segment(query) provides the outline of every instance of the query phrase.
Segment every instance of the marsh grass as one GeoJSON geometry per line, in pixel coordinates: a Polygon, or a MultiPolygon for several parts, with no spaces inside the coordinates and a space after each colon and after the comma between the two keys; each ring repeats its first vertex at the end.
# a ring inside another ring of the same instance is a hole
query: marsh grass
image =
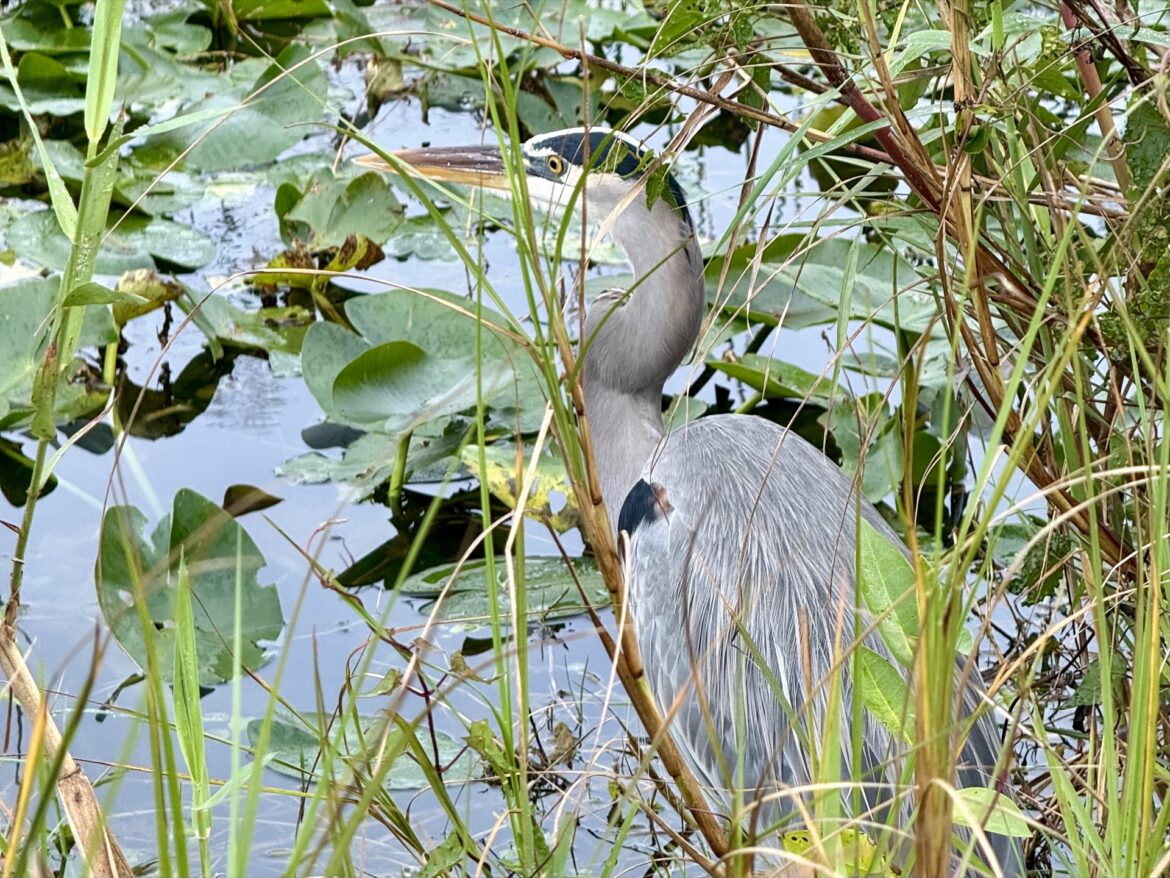
{"type": "MultiPolygon", "coordinates": [[[[613,665],[590,695],[602,719],[634,707],[628,736],[582,736],[582,769],[570,769],[531,692],[535,655],[525,577],[526,526],[522,514],[500,516],[485,479],[477,490],[489,594],[491,654],[470,670],[427,648],[443,603],[408,641],[387,620],[441,506],[442,489],[430,500],[408,557],[381,606],[337,583],[316,557],[329,526],[305,549],[302,589],[334,589],[368,630],[338,692],[313,681],[311,710],[283,695],[289,632],[270,671],[233,670],[230,741],[205,731],[186,560],[177,557],[174,651],[160,649],[152,620],[141,614],[147,673],[134,734],[147,736],[157,872],[167,875],[247,874],[267,796],[294,797],[299,811],[285,874],[358,874],[357,839],[375,825],[427,873],[619,874],[629,866],[622,847],[636,833],[652,834],[663,860],[686,859],[712,875],[738,875],[781,857],[810,872],[890,874],[882,855],[913,831],[917,866],[926,875],[952,872],[952,856],[984,858],[978,830],[957,841],[952,819],[972,827],[999,812],[955,793],[952,780],[964,727],[956,720],[954,659],[965,653],[964,674],[983,674],[1007,735],[1001,769],[1034,831],[1027,863],[1037,874],[1162,875],[1169,866],[1165,715],[1170,448],[1163,435],[1168,392],[1163,257],[1147,248],[1166,212],[1165,51],[1154,42],[1103,45],[1095,66],[1076,43],[1009,66],[1023,50],[998,2],[984,15],[992,54],[970,57],[971,13],[959,4],[928,15],[902,6],[880,43],[870,7],[834,11],[867,35],[853,45],[800,3],[789,10],[804,45],[816,54],[800,119],[756,74],[794,72],[763,54],[730,59],[719,97],[752,118],[778,117],[793,134],[775,157],[755,156],[732,223],[713,245],[714,309],[691,377],[730,333],[785,319],[752,304],[783,271],[841,238],[849,241],[832,330],[833,362],[818,379],[834,388],[871,341],[892,338],[899,356],[892,376],[849,375],[850,385],[880,395],[880,410],[847,406],[860,451],[851,464],[863,480],[867,453],[891,435],[904,467],[884,499],[912,551],[913,685],[888,705],[915,757],[903,776],[917,803],[912,827],[859,815],[858,787],[840,772],[841,673],[821,682],[832,708],[825,724],[792,718],[816,762],[815,783],[782,807],[791,813],[779,839],[758,822],[730,764],[731,821],[712,819],[714,797],[690,779],[636,670],[640,658],[623,623],[622,572],[597,491],[579,386],[577,348],[590,243],[582,225],[534,214],[524,194],[518,86],[535,53],[475,39],[489,119],[514,176],[510,224],[527,313],[515,313],[485,268],[477,197],[444,190],[442,200],[466,206],[467,226],[453,228],[430,189],[405,176],[400,185],[427,211],[467,269],[468,315],[502,314],[503,326],[478,319],[478,363],[489,332],[520,339],[544,385],[545,419],[536,436],[517,433],[516,485],[528,485],[544,447],[557,449],[614,604],[592,616],[613,665]],[[862,244],[913,251],[914,287],[927,290],[938,307],[927,328],[903,324],[906,289],[897,276],[885,279],[886,313],[857,314],[866,288],[862,244]],[[802,237],[784,260],[768,255],[780,194],[805,186],[809,170],[845,153],[854,165],[829,168],[836,181],[778,231],[802,237]],[[503,803],[486,821],[439,755],[438,729],[457,730],[503,803]],[[289,722],[316,744],[298,792],[265,786],[264,772],[283,757],[273,738],[289,722]],[[443,830],[421,832],[387,781],[400,758],[420,767],[443,830]],[[913,13],[950,39],[950,67],[922,68],[898,34],[913,13]],[[592,781],[611,785],[613,806],[599,823],[574,797],[592,781]],[[245,742],[244,687],[267,691],[256,735],[245,742]],[[892,171],[904,181],[877,214],[865,187],[892,171]],[[1073,163],[1062,140],[1091,126],[1105,135],[1073,163]],[[1043,508],[1006,560],[995,551],[1014,523],[1043,508]],[[207,746],[230,747],[231,776],[209,776],[207,746]],[[1108,135],[1134,129],[1136,115],[1157,159],[1108,135]],[[1054,123],[1049,73],[1062,76],[1066,116],[1054,123]],[[213,811],[228,809],[226,848],[211,833],[213,811]],[[827,125],[817,113],[837,101],[850,108],[827,125]],[[604,833],[604,845],[581,844],[579,825],[604,833]],[[973,502],[955,504],[955,472],[967,491],[973,502]],[[887,68],[900,60],[911,74],[897,82],[887,68]],[[1135,83],[1130,65],[1159,74],[1135,83]],[[944,374],[927,375],[941,349],[944,374]]],[[[35,729],[6,839],[5,874],[41,872],[63,839],[52,790],[73,772],[67,750],[91,693],[80,691],[59,735],[14,647],[24,551],[48,472],[55,376],[76,345],[78,312],[64,296],[89,280],[105,222],[120,129],[106,130],[113,106],[121,3],[98,3],[85,120],[91,164],[76,207],[42,152],[54,212],[76,243],[53,315],[53,337],[37,385],[37,451],[7,606],[3,668],[35,729]]],[[[104,812],[93,799],[86,817],[68,813],[84,864],[95,874],[127,874],[112,838],[103,856],[104,812]]],[[[489,418],[480,372],[479,403],[459,447],[472,443],[486,472],[486,448],[502,431],[489,418]]],[[[719,108],[682,96],[690,119],[674,127],[665,157],[682,150],[719,108]]],[[[861,676],[860,631],[841,631],[836,668],[861,676]]],[[[390,497],[402,493],[409,434],[395,451],[390,497]]],[[[242,606],[237,599],[231,654],[244,654],[242,606]]],[[[1134,13],[1148,27],[1164,26],[1165,11],[1143,6],[1134,13]]],[[[732,21],[709,10],[693,28],[720,31],[732,21]]],[[[692,82],[713,71],[695,67],[677,77],[692,82]]],[[[653,109],[654,93],[626,121],[653,109]]],[[[285,632],[298,630],[299,600],[285,632]]]]}

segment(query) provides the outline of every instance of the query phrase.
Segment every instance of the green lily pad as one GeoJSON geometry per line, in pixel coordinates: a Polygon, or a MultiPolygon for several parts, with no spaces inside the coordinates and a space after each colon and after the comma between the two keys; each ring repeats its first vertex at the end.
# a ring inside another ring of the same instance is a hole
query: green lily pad
{"type": "Polygon", "coordinates": [[[429,215],[410,218],[401,223],[392,236],[381,246],[386,257],[400,259],[411,257],[422,260],[434,260],[451,261],[457,258],[455,251],[443,231],[429,215]]]}
{"type": "MultiPolygon", "coordinates": [[[[136,269],[157,267],[156,260],[189,269],[200,268],[215,257],[215,245],[207,236],[193,228],[170,220],[130,214],[110,217],[108,231],[96,256],[94,270],[98,274],[116,275],[136,269]]],[[[19,255],[29,261],[57,271],[63,270],[68,261],[72,245],[61,230],[52,211],[44,210],[20,216],[8,229],[9,246],[19,255]]]]}
{"type": "MultiPolygon", "coordinates": [[[[38,52],[28,52],[22,56],[17,66],[17,80],[30,112],[35,115],[69,116],[83,111],[85,106],[84,89],[58,60],[38,52]]],[[[20,113],[20,104],[11,85],[6,82],[0,82],[0,105],[14,113],[20,113]]]]}
{"type": "Polygon", "coordinates": [[[170,146],[178,152],[190,147],[183,162],[189,167],[206,171],[239,169],[244,166],[267,164],[277,159],[280,154],[306,137],[311,131],[303,123],[321,121],[327,113],[320,100],[329,87],[323,72],[307,46],[292,44],[279,54],[274,63],[265,66],[259,76],[254,76],[255,67],[244,62],[236,65],[235,80],[252,73],[250,81],[221,84],[218,90],[184,105],[180,113],[239,108],[216,119],[159,135],[156,142],[170,146]]]}
{"type": "MultiPolygon", "coordinates": [[[[579,615],[587,610],[574,581],[574,574],[592,607],[608,606],[609,594],[595,561],[588,558],[573,559],[571,572],[562,557],[529,556],[523,559],[523,587],[530,620],[543,622],[579,615]]],[[[419,611],[429,614],[447,589],[438,608],[438,620],[457,621],[472,628],[490,625],[491,610],[487,584],[487,559],[473,559],[461,564],[445,564],[411,575],[400,589],[404,595],[426,599],[419,611]],[[447,587],[454,574],[456,580],[447,587]]],[[[495,561],[499,615],[505,623],[510,619],[506,560],[499,556],[495,561]]]]}
{"type": "Polygon", "coordinates": [[[60,4],[30,2],[21,4],[19,8],[6,15],[3,24],[4,37],[10,48],[22,53],[39,52],[51,55],[87,54],[90,47],[90,31],[83,27],[63,27],[60,4]]]}
{"type": "Polygon", "coordinates": [[[34,164],[32,158],[33,141],[31,137],[22,137],[0,143],[0,187],[23,186],[36,179],[38,169],[34,164]]]}
{"type": "Polygon", "coordinates": [[[763,393],[765,397],[804,400],[814,399],[827,400],[841,399],[847,392],[833,384],[831,379],[811,373],[795,365],[757,354],[745,354],[732,361],[714,357],[707,359],[706,365],[763,393]]]}
{"type": "MultiPolygon", "coordinates": [[[[163,518],[151,532],[145,515],[133,506],[111,507],[104,516],[100,537],[100,552],[95,572],[99,605],[118,643],[144,670],[147,666],[147,646],[139,613],[145,611],[156,657],[173,655],[175,574],[181,556],[189,572],[201,685],[213,686],[231,679],[233,665],[232,648],[238,584],[241,606],[242,667],[255,671],[270,659],[269,644],[280,636],[284,622],[276,587],[259,583],[258,572],[267,562],[242,526],[215,503],[186,488],[176,494],[171,515],[163,518]]],[[[169,680],[169,662],[160,662],[159,671],[169,680]]]]}
{"type": "Polygon", "coordinates": [[[851,247],[860,249],[849,304],[850,319],[870,320],[878,324],[922,333],[937,319],[938,304],[912,265],[884,247],[838,238],[826,238],[809,242],[805,236],[796,234],[779,236],[760,250],[755,243],[742,245],[733,252],[722,291],[718,290],[724,257],[711,258],[706,268],[708,299],[729,311],[747,310],[753,320],[784,323],[790,329],[835,322],[846,287],[846,268],[851,247]]]}
{"type": "MultiPolygon", "coordinates": [[[[276,716],[272,721],[265,753],[273,758],[268,767],[278,773],[301,781],[320,777],[321,739],[292,716],[276,716]]],[[[481,762],[474,752],[446,733],[436,730],[433,734],[428,731],[420,740],[429,754],[437,744],[439,762],[443,769],[442,776],[446,783],[461,784],[476,779],[482,774],[481,762]]],[[[395,747],[394,739],[406,733],[400,728],[394,728],[384,735],[380,731],[385,722],[381,718],[370,717],[362,720],[361,733],[348,724],[337,755],[366,762],[375,749],[384,752],[395,747]]],[[[426,774],[408,749],[403,751],[394,762],[386,776],[384,787],[391,791],[397,791],[428,788],[429,784],[426,774]]],[[[258,747],[263,720],[253,719],[247,725],[249,745],[258,747]]]]}
{"type": "Polygon", "coordinates": [[[287,244],[299,239],[312,252],[340,247],[350,235],[361,235],[378,244],[387,240],[402,221],[404,208],[394,195],[386,178],[377,172],[370,171],[354,176],[350,174],[335,175],[329,167],[316,171],[303,188],[287,183],[282,186],[277,201],[282,234],[287,244]]]}
{"type": "Polygon", "coordinates": [[[366,350],[342,369],[333,383],[333,409],[345,423],[373,427],[392,434],[406,432],[434,419],[475,407],[481,387],[487,396],[499,385],[502,374],[498,368],[484,371],[482,385],[473,363],[464,358],[432,357],[412,342],[400,340],[383,343],[366,350]]]}
{"type": "Polygon", "coordinates": [[[274,353],[298,354],[305,334],[313,319],[312,313],[298,306],[264,308],[254,311],[246,311],[236,307],[223,296],[212,295],[202,299],[200,309],[207,325],[224,344],[233,347],[262,351],[270,355],[274,353]]]}
{"type": "MultiPolygon", "coordinates": [[[[17,426],[31,417],[31,395],[34,375],[40,366],[51,325],[51,311],[57,295],[59,283],[56,279],[27,279],[0,289],[0,427],[17,426]]],[[[78,359],[64,370],[57,389],[55,417],[59,424],[97,412],[108,398],[108,388],[102,387],[84,360],[78,359]]],[[[86,306],[81,339],[82,348],[108,344],[118,339],[107,306],[86,306]]]]}
{"type": "MultiPolygon", "coordinates": [[[[159,216],[173,213],[191,206],[202,199],[206,190],[206,184],[193,175],[179,170],[168,170],[169,156],[165,161],[159,160],[152,150],[140,149],[119,162],[116,172],[112,202],[126,208],[133,207],[146,213],[159,216]]],[[[50,140],[45,142],[45,147],[54,166],[63,179],[78,189],[82,181],[86,160],[82,151],[68,141],[50,140]]]]}
{"type": "MultiPolygon", "coordinates": [[[[482,332],[482,367],[476,362],[477,330],[474,302],[445,293],[399,291],[355,298],[346,302],[346,314],[358,334],[328,323],[315,323],[306,334],[302,351],[302,368],[308,387],[333,422],[395,435],[474,407],[481,391],[499,421],[534,430],[542,412],[530,402],[543,399],[538,378],[527,354],[515,342],[485,327],[482,332]]],[[[506,326],[505,318],[484,308],[483,319],[498,327],[506,326]]]]}
{"type": "MultiPolygon", "coordinates": [[[[315,450],[289,460],[277,467],[277,475],[296,483],[317,484],[331,481],[356,483],[361,486],[352,500],[366,499],[376,487],[390,477],[397,459],[398,439],[385,433],[374,432],[363,434],[346,447],[340,458],[331,457],[315,450]]],[[[466,424],[456,419],[447,420],[441,433],[432,436],[412,435],[406,461],[405,480],[414,483],[426,482],[437,483],[448,477],[459,479],[468,475],[465,469],[453,459],[467,435],[466,424]]]]}
{"type": "MultiPolygon", "coordinates": [[[[580,525],[581,516],[563,462],[546,448],[537,463],[525,507],[525,514],[534,519],[548,524],[562,533],[580,525]]],[[[492,494],[509,506],[517,508],[518,478],[526,478],[531,449],[521,458],[519,475],[516,445],[505,441],[492,444],[483,450],[486,472],[481,471],[479,446],[469,445],[464,448],[460,458],[473,475],[486,483],[492,494]]]]}

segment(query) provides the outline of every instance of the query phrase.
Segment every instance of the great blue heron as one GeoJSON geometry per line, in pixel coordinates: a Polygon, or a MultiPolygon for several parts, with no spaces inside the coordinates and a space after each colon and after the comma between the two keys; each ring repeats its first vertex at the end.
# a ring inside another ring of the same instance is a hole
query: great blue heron
{"type": "MultiPolygon", "coordinates": [[[[815,781],[810,756],[826,714],[830,680],[838,675],[843,776],[856,782],[868,815],[888,813],[904,769],[906,745],[866,710],[855,730],[852,720],[853,690],[847,654],[857,629],[866,647],[890,655],[863,610],[855,619],[855,554],[858,515],[892,541],[898,539],[844,473],[802,437],[760,417],[722,415],[700,418],[664,436],[662,397],[665,383],[696,344],[705,310],[704,263],[681,190],[669,174],[659,178],[658,198],[646,197],[648,154],[626,135],[595,128],[539,134],[519,150],[529,198],[558,209],[570,204],[573,191],[625,251],[637,278],[630,290],[601,294],[589,308],[582,338],[584,398],[605,505],[611,522],[629,535],[630,607],[651,690],[664,714],[673,715],[671,733],[693,772],[726,807],[732,786],[767,804],[758,825],[795,810],[791,792],[815,781]],[[859,761],[853,763],[853,740],[861,742],[859,761]]],[[[512,184],[497,146],[399,150],[397,158],[425,177],[509,192],[512,184]]],[[[988,785],[1000,748],[994,725],[985,717],[973,725],[961,751],[958,786],[988,785]]],[[[994,852],[1006,874],[1019,872],[1019,851],[1010,839],[992,835],[994,852]]],[[[965,708],[969,711],[982,699],[982,684],[963,676],[965,708]]],[[[393,170],[385,161],[368,156],[365,166],[393,170]]]]}

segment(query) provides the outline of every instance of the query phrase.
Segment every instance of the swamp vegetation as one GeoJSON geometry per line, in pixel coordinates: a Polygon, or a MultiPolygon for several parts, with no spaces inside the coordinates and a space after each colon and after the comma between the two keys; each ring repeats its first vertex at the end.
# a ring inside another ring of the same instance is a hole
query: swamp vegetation
{"type": "Polygon", "coordinates": [[[7,702],[0,792],[2,875],[740,875],[788,861],[786,875],[908,873],[883,855],[883,833],[914,831],[919,863],[946,862],[953,848],[978,875],[981,827],[1020,838],[1030,876],[1156,876],[1170,872],[1170,441],[1170,7],[1165,0],[751,3],[734,0],[400,0],[13,1],[0,8],[0,511],[7,578],[0,652],[7,702]],[[506,151],[532,135],[581,124],[627,130],[653,148],[645,197],[656,198],[670,169],[690,204],[705,257],[709,316],[695,357],[669,384],[672,421],[735,410],[789,425],[839,463],[911,547],[912,563],[878,537],[860,539],[861,595],[898,664],[842,644],[860,703],[915,749],[913,826],[851,821],[828,733],[815,746],[822,770],[804,808],[770,836],[699,808],[624,653],[615,661],[622,574],[600,508],[592,502],[572,357],[584,302],[629,280],[624,256],[575,216],[547,217],[524,202],[369,173],[350,160],[369,151],[498,140],[506,151]],[[955,657],[985,680],[1004,733],[1003,788],[953,790],[955,657]]]}

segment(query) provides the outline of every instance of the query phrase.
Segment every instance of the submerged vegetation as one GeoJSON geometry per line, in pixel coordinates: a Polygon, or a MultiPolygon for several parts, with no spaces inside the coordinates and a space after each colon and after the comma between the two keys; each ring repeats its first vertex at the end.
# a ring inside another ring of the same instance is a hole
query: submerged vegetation
{"type": "Polygon", "coordinates": [[[1165,1],[751,4],[728,0],[563,0],[557,3],[178,0],[166,4],[19,0],[0,12],[0,464],[8,573],[0,656],[9,701],[0,787],[0,857],[5,875],[485,874],[742,874],[787,860],[792,874],[906,874],[886,853],[891,832],[914,831],[920,858],[959,849],[978,871],[983,829],[1020,838],[1029,875],[1161,875],[1170,871],[1170,613],[1170,442],[1170,8],[1165,1]],[[842,816],[851,791],[818,740],[819,781],[777,834],[706,811],[653,717],[626,652],[611,664],[621,617],[621,571],[587,466],[574,355],[583,304],[604,289],[630,285],[624,258],[575,216],[545,216],[525,202],[377,174],[348,159],[420,143],[499,142],[506,152],[531,135],[581,124],[628,130],[652,146],[645,197],[660,198],[669,169],[697,219],[710,309],[702,342],[663,400],[675,424],[713,412],[753,413],[792,427],[842,466],[909,545],[912,562],[868,530],[857,548],[864,601],[897,664],[843,644],[863,705],[915,749],[916,816],[903,828],[842,816]],[[983,676],[1004,733],[1001,789],[955,789],[954,661],[983,676]]]}

